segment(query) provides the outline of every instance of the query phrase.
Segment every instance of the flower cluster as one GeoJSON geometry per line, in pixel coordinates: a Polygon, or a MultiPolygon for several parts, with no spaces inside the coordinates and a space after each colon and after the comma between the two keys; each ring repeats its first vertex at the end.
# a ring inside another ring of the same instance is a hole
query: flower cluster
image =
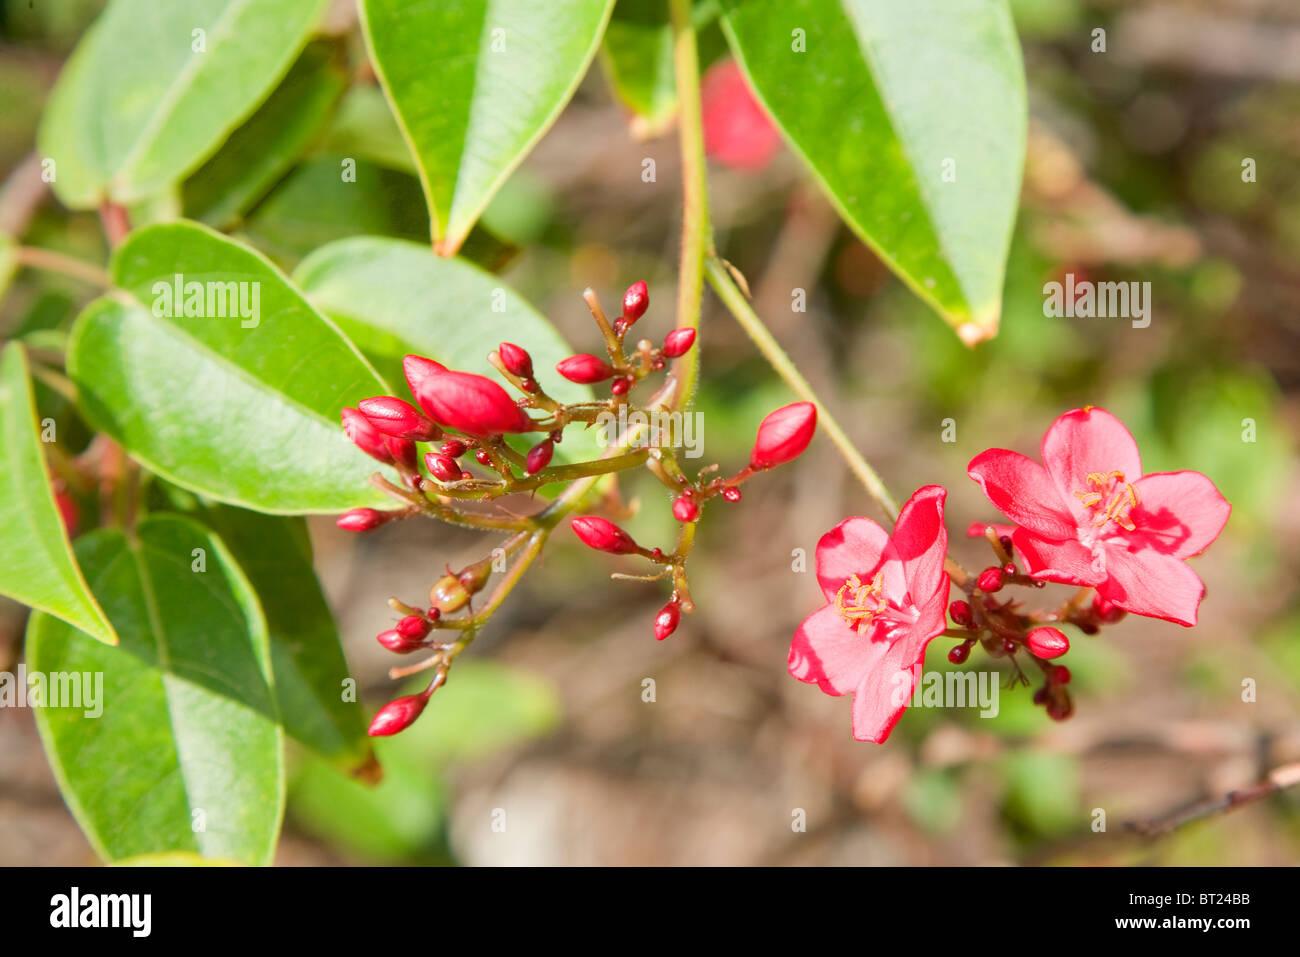
{"type": "Polygon", "coordinates": [[[832,695],[853,694],[853,734],[858,740],[884,742],[908,705],[930,640],[944,634],[960,640],[947,653],[952,664],[964,664],[976,644],[1011,663],[1017,680],[1029,683],[1020,664],[1033,663],[1043,676],[1033,699],[1055,720],[1071,716],[1070,668],[1056,661],[1069,650],[1069,639],[1055,624],[1069,623],[1089,635],[1131,613],[1193,627],[1205,588],[1185,560],[1201,553],[1220,535],[1231,508],[1207,476],[1191,471],[1144,474],[1135,440],[1119,420],[1101,408],[1087,407],[1065,413],[1050,427],[1041,444],[1042,464],[1010,450],[990,449],[973,458],[967,470],[991,501],[1014,525],[975,524],[968,534],[988,540],[996,562],[972,576],[946,556],[947,537],[942,516],[946,491],[937,485],[919,489],[901,510],[892,536],[868,518],[848,518],[822,537],[817,548],[817,576],[827,604],[804,621],[793,637],[788,664],[791,675],[832,695]],[[1005,592],[1009,585],[1040,589],[1050,582],[1077,586],[1078,591],[1056,609],[1028,609],[1005,592]],[[966,596],[948,603],[953,580],[966,596]]]}
{"type": "Polygon", "coordinates": [[[816,428],[816,406],[802,402],[776,410],[761,422],[748,466],[723,478],[714,464],[688,477],[668,436],[628,435],[596,460],[556,464],[552,459],[569,426],[588,428],[606,415],[640,411],[647,422],[653,413],[671,411],[681,400],[680,376],[671,372],[641,406],[633,396],[638,385],[673,362],[688,362],[697,337],[694,327],[674,328],[658,346],[643,338],[629,348],[629,333],[649,309],[648,285],[638,281],[625,291],[620,315],[611,323],[591,289],[583,294],[603,341],[603,355],[582,353],[558,362],[555,373],[572,382],[587,385],[608,384],[608,398],[565,404],[549,395],[526,348],[504,341],[487,359],[518,397],[492,378],[452,369],[430,358],[408,354],[402,366],[414,403],[392,396],[371,397],[341,411],[346,436],[366,454],[397,472],[399,483],[377,473],[371,480],[399,503],[395,509],[356,508],[337,518],[339,528],[360,533],[416,515],[507,534],[505,540],[488,556],[457,571],[450,568],[431,585],[428,602],[388,601],[400,618],[376,638],[385,649],[400,655],[428,652],[423,661],[389,671],[394,679],[429,670],[434,675],[422,693],[398,698],[381,709],[370,725],[370,735],[391,735],[411,726],[447,675],[454,660],[509,593],[563,518],[601,505],[602,477],[643,466],[671,491],[671,511],[681,528],[673,551],[644,548],[607,517],[587,513],[571,519],[573,534],[594,550],[646,558],[656,570],[644,576],[614,575],[646,581],[671,580],[671,597],[653,621],[654,636],[662,640],[675,632],[682,614],[694,610],[685,573],[698,522],[711,499],[739,502],[743,482],[802,454],[816,428]],[[524,512],[533,493],[559,484],[565,491],[536,511],[524,512]],[[499,583],[476,612],[473,601],[496,575],[499,583]],[[502,501],[509,496],[523,496],[508,509],[502,501]]]}

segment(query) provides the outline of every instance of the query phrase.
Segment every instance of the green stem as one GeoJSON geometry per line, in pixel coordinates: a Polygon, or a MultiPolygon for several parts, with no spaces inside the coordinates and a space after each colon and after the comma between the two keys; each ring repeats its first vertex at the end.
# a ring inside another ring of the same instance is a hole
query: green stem
{"type": "Polygon", "coordinates": [[[865,489],[892,520],[898,515],[898,507],[877,473],[856,448],[836,419],[821,401],[811,386],[768,329],[734,281],[721,260],[711,256],[706,265],[706,273],[714,290],[778,375],[801,398],[817,406],[819,425],[839,451],[865,489]]]}
{"type": "Polygon", "coordinates": [[[108,273],[98,266],[52,250],[36,247],[20,246],[14,250],[14,259],[19,265],[34,269],[59,273],[102,288],[109,288],[112,284],[108,273]]]}
{"type": "MultiPolygon", "coordinates": [[[[671,0],[670,7],[673,35],[674,64],[679,112],[679,130],[682,164],[683,192],[683,222],[678,283],[677,324],[679,328],[699,328],[705,258],[711,235],[707,197],[707,171],[704,147],[698,54],[690,0],[671,0]]],[[[686,409],[692,402],[697,381],[701,346],[698,344],[674,363],[674,372],[680,383],[675,405],[686,409]]]]}

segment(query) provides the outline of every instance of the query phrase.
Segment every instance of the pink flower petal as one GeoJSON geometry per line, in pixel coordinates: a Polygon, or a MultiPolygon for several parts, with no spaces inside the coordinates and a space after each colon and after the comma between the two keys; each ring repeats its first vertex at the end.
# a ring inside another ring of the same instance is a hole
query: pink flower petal
{"type": "Polygon", "coordinates": [[[1136,551],[1113,547],[1106,550],[1108,578],[1098,588],[1099,595],[1132,614],[1162,619],[1189,627],[1196,625],[1199,604],[1205,593],[1204,585],[1194,571],[1180,559],[1148,549],[1136,551]]]}
{"type": "Polygon", "coordinates": [[[1074,493],[1087,490],[1087,476],[1092,473],[1122,472],[1128,483],[1136,482],[1142,475],[1140,456],[1136,443],[1126,427],[1110,413],[1100,408],[1086,407],[1065,413],[1056,420],[1044,436],[1041,451],[1042,460],[1056,487],[1060,496],[1072,513],[1082,519],[1088,518],[1087,511],[1074,493]]]}
{"type": "Polygon", "coordinates": [[[855,689],[852,712],[853,737],[857,740],[884,744],[908,706],[916,683],[920,676],[926,649],[933,636],[923,637],[921,632],[914,632],[886,646],[884,642],[873,642],[873,655],[861,684],[855,689]]]}
{"type": "Polygon", "coordinates": [[[772,122],[754,97],[739,65],[734,60],[725,60],[712,65],[703,78],[701,93],[703,130],[706,152],[710,157],[727,166],[740,169],[760,169],[769,163],[780,147],[780,136],[772,122]]]}
{"type": "Polygon", "coordinates": [[[1130,516],[1138,531],[1128,534],[1129,541],[1178,558],[1187,558],[1200,554],[1218,537],[1231,512],[1231,506],[1208,477],[1195,470],[1148,474],[1134,485],[1139,504],[1131,512],[1130,516]]]}
{"type": "Polygon", "coordinates": [[[929,485],[918,489],[902,507],[891,540],[896,555],[903,564],[908,589],[915,604],[920,605],[927,603],[938,589],[944,574],[943,569],[947,546],[947,534],[943,518],[946,489],[937,485],[929,485]]]}
{"type": "Polygon", "coordinates": [[[1072,513],[1062,502],[1056,486],[1045,468],[1022,454],[1002,449],[989,449],[975,457],[968,465],[968,475],[979,484],[992,504],[1015,522],[1044,538],[1059,541],[1076,538],[1077,522],[1072,513]]]}
{"type": "Polygon", "coordinates": [[[879,524],[867,518],[854,516],[844,520],[822,536],[817,545],[816,556],[817,577],[826,600],[833,602],[839,589],[850,575],[856,574],[865,580],[875,573],[889,545],[889,536],[879,524]]]}
{"type": "Polygon", "coordinates": [[[1096,560],[1092,552],[1076,540],[1054,542],[1039,538],[1023,529],[1018,529],[1013,535],[1013,543],[1023,559],[1029,575],[1042,580],[1075,585],[1098,585],[1105,577],[1105,566],[1096,560]]]}
{"type": "Polygon", "coordinates": [[[884,642],[873,642],[868,635],[860,635],[850,627],[832,604],[825,606],[805,619],[794,635],[788,658],[788,672],[800,681],[817,684],[824,693],[839,696],[850,692],[860,685],[871,663],[877,655],[876,646],[884,642]]]}

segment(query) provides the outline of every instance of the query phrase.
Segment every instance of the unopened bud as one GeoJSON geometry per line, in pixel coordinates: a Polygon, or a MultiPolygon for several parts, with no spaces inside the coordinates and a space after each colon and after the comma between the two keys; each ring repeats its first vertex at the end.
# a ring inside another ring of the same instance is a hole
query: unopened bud
{"type": "Polygon", "coordinates": [[[549,464],[553,456],[554,446],[554,441],[548,438],[533,447],[527,455],[525,468],[527,473],[531,475],[541,471],[549,464]]]}
{"type": "Polygon", "coordinates": [[[440,431],[434,422],[408,402],[394,396],[381,396],[361,400],[358,404],[359,410],[374,428],[386,435],[416,441],[429,441],[440,436],[440,431]]]}
{"type": "Polygon", "coordinates": [[[962,664],[968,659],[972,646],[970,642],[964,642],[953,647],[948,651],[947,656],[948,660],[954,664],[962,664]]]}
{"type": "Polygon", "coordinates": [[[390,436],[386,436],[385,441],[393,460],[394,464],[398,465],[404,472],[415,472],[418,468],[418,451],[414,442],[408,439],[390,436]]]}
{"type": "Polygon", "coordinates": [[[423,637],[414,637],[402,634],[399,629],[391,629],[380,633],[376,637],[377,642],[387,650],[399,654],[407,654],[412,653],[424,647],[423,637]]]}
{"type": "Polygon", "coordinates": [[[623,529],[606,519],[594,516],[582,516],[572,519],[571,526],[574,532],[583,543],[594,549],[614,554],[625,554],[634,553],[639,550],[639,546],[623,529]]]}
{"type": "Polygon", "coordinates": [[[672,511],[674,516],[679,522],[688,523],[696,522],[700,515],[700,507],[694,496],[683,494],[675,499],[672,504],[672,511]]]}
{"type": "Polygon", "coordinates": [[[492,573],[492,559],[487,558],[468,566],[457,574],[457,578],[460,583],[471,595],[476,594],[485,586],[492,573]]]}
{"type": "Polygon", "coordinates": [[[816,406],[808,401],[785,406],[769,414],[760,424],[751,456],[750,466],[755,469],[768,469],[788,462],[802,454],[809,444],[815,431],[817,418],[816,406]]]}
{"type": "Polygon", "coordinates": [[[388,736],[398,733],[411,725],[422,713],[428,701],[428,693],[422,693],[398,698],[385,705],[375,716],[368,729],[369,736],[388,736]]]}
{"type": "Polygon", "coordinates": [[[654,622],[654,632],[656,639],[662,641],[675,632],[680,621],[680,604],[674,599],[664,606],[657,615],[654,622]]]}
{"type": "Polygon", "coordinates": [[[397,623],[396,630],[405,637],[409,638],[422,639],[428,635],[432,627],[431,623],[422,616],[418,615],[409,615],[404,617],[397,623]]]}
{"type": "Polygon", "coordinates": [[[742,492],[740,488],[735,486],[728,486],[723,488],[721,495],[728,503],[735,503],[741,501],[742,497],[742,492]]]}
{"type": "Polygon", "coordinates": [[[1067,637],[1061,630],[1045,626],[1031,629],[1026,636],[1026,643],[1030,651],[1040,659],[1054,659],[1068,652],[1070,645],[1067,637]]]}
{"type": "Polygon", "coordinates": [[[458,464],[449,456],[441,453],[430,452],[425,454],[425,463],[431,475],[442,482],[454,482],[461,480],[461,470],[458,464]]]}
{"type": "Polygon", "coordinates": [[[371,508],[356,508],[343,513],[336,521],[336,526],[343,530],[357,532],[369,531],[380,526],[395,517],[395,513],[382,511],[371,508]]]}
{"type": "Polygon", "coordinates": [[[965,627],[969,627],[973,621],[972,609],[969,603],[963,600],[954,600],[949,607],[949,613],[954,622],[965,627]]]}
{"type": "Polygon", "coordinates": [[[430,609],[438,611],[440,615],[445,614],[451,614],[463,608],[470,600],[471,594],[461,582],[457,576],[452,574],[443,575],[430,589],[430,609]]]}
{"type": "Polygon", "coordinates": [[[641,280],[630,285],[625,292],[622,303],[622,313],[630,325],[635,322],[645,314],[649,305],[649,296],[648,287],[645,281],[641,280]]]}
{"type": "Polygon", "coordinates": [[[534,373],[532,360],[530,354],[520,346],[507,342],[502,342],[498,349],[498,354],[504,367],[513,375],[522,379],[530,379],[534,373]]]}
{"type": "Polygon", "coordinates": [[[594,384],[607,380],[615,374],[615,370],[604,361],[594,355],[586,354],[577,354],[560,361],[556,367],[557,372],[567,380],[580,384],[594,384]]]}
{"type": "Polygon", "coordinates": [[[393,457],[385,435],[375,428],[364,414],[354,408],[346,407],[341,410],[342,426],[348,438],[360,449],[371,457],[385,464],[393,464],[393,457]]]}
{"type": "Polygon", "coordinates": [[[662,349],[662,354],[666,357],[674,359],[686,354],[692,347],[696,339],[697,332],[694,328],[685,327],[672,330],[665,338],[662,349]]]}
{"type": "Polygon", "coordinates": [[[457,439],[452,439],[443,443],[440,449],[441,453],[454,459],[459,457],[466,453],[468,447],[466,443],[457,439]]]}
{"type": "Polygon", "coordinates": [[[424,411],[436,422],[466,434],[478,437],[531,430],[531,421],[510,396],[498,383],[478,374],[447,370],[421,380],[415,395],[424,411]]]}
{"type": "Polygon", "coordinates": [[[617,396],[626,395],[629,391],[633,383],[633,379],[629,377],[624,376],[616,378],[611,384],[610,389],[611,394],[617,396]]]}
{"type": "Polygon", "coordinates": [[[433,360],[416,355],[406,355],[403,360],[403,370],[412,394],[418,396],[419,387],[422,382],[431,376],[442,373],[447,371],[445,366],[433,360]]]}
{"type": "Polygon", "coordinates": [[[980,590],[989,594],[995,593],[1001,590],[1004,584],[1004,575],[1002,569],[994,566],[990,566],[982,571],[977,579],[977,585],[980,590]]]}

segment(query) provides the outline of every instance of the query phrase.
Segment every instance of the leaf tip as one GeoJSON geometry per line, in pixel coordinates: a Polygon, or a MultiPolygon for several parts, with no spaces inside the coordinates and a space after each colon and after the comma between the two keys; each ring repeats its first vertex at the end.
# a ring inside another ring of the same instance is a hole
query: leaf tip
{"type": "Polygon", "coordinates": [[[1000,317],[1000,305],[995,305],[972,315],[970,319],[962,322],[955,327],[956,333],[966,347],[972,348],[995,337],[999,331],[1000,317]]]}

